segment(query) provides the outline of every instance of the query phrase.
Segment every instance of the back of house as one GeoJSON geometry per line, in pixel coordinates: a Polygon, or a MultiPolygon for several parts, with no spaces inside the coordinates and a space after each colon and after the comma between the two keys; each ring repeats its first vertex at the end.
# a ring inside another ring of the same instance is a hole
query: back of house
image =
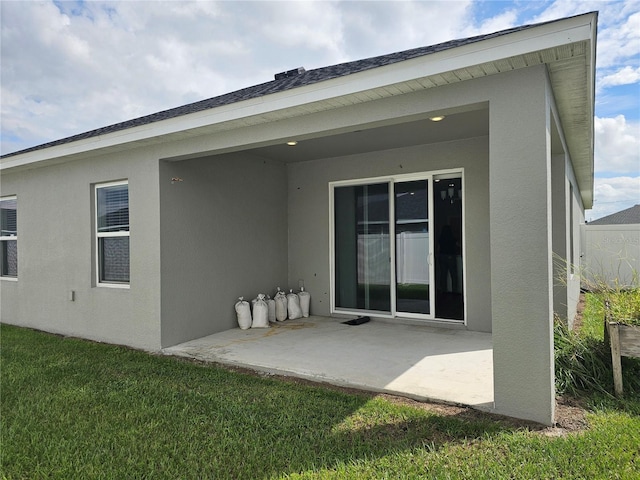
{"type": "Polygon", "coordinates": [[[0,158],[2,197],[2,322],[156,351],[162,348],[237,327],[233,305],[238,297],[303,286],[311,293],[311,314],[340,319],[366,315],[375,321],[492,333],[495,412],[553,424],[555,403],[552,326],[554,311],[570,320],[575,313],[581,280],[570,266],[579,264],[580,226],[593,198],[593,144],[596,12],[312,70],[292,69],[262,84],[9,154],[0,158]],[[554,258],[560,256],[568,267],[554,272],[554,258]],[[566,276],[560,284],[553,279],[557,273],[566,276]]]}

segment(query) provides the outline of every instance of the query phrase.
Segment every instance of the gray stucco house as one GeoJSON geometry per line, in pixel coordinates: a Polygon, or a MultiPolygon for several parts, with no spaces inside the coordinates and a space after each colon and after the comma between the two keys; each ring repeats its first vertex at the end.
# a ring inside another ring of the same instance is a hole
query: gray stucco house
{"type": "Polygon", "coordinates": [[[572,268],[553,270],[554,253],[577,265],[584,211],[592,205],[595,54],[597,13],[587,14],[308,71],[292,70],[267,83],[9,154],[0,158],[3,219],[2,322],[153,350],[236,327],[233,303],[240,293],[270,291],[277,285],[297,288],[300,279],[312,294],[312,315],[330,316],[367,314],[379,321],[424,324],[493,333],[495,412],[552,424],[555,405],[552,322],[554,311],[569,319],[575,314],[580,282],[572,268]],[[558,273],[566,275],[566,282],[553,282],[558,273]]]}

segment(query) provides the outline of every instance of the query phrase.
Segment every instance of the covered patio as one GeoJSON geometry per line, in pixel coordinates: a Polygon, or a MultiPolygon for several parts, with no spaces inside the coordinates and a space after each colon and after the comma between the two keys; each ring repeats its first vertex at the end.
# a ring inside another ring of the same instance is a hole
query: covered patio
{"type": "Polygon", "coordinates": [[[344,325],[342,319],[313,316],[307,318],[279,323],[268,329],[232,329],[163,349],[165,354],[242,367],[274,374],[292,376],[325,383],[399,395],[415,399],[467,405],[483,410],[493,411],[493,355],[491,334],[486,333],[422,326],[395,324],[374,321],[356,326],[344,325]]]}

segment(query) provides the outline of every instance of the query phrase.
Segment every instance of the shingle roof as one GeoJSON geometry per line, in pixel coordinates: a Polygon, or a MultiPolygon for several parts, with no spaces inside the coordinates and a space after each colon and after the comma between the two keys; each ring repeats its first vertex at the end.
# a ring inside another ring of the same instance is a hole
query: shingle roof
{"type": "Polygon", "coordinates": [[[590,225],[611,225],[634,224],[640,224],[640,204],[621,211],[587,223],[590,225]]]}
{"type": "Polygon", "coordinates": [[[526,25],[512,28],[493,33],[449,41],[430,46],[422,47],[345,63],[310,70],[295,76],[287,77],[245,88],[229,93],[111,125],[3,155],[0,158],[5,158],[89,138],[194,113],[227,105],[328,80],[384,66],[443,51],[551,23],[559,20],[553,20],[536,24],[526,25]]]}

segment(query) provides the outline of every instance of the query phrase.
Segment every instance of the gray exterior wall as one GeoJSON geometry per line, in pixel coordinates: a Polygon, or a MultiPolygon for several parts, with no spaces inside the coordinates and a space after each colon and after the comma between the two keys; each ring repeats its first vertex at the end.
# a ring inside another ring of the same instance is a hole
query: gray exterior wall
{"type": "Polygon", "coordinates": [[[160,309],[159,226],[158,163],[149,151],[137,150],[14,173],[3,172],[1,177],[2,195],[16,194],[18,203],[18,281],[1,280],[2,308],[2,322],[7,323],[151,350],[160,348],[159,319],[160,309]],[[95,286],[93,184],[123,179],[129,180],[131,284],[129,289],[95,286]],[[75,292],[75,301],[70,300],[70,291],[75,292]]]}
{"type": "Polygon", "coordinates": [[[161,257],[162,347],[167,346],[237,327],[234,305],[240,295],[251,301],[259,292],[272,295],[276,287],[287,288],[287,182],[285,166],[281,163],[268,160],[245,153],[240,153],[176,162],[160,162],[161,257]],[[173,177],[182,178],[182,182],[170,183],[173,177]]]}
{"type": "Polygon", "coordinates": [[[330,315],[329,202],[328,182],[458,168],[464,168],[465,198],[466,261],[468,329],[478,331],[491,332],[489,237],[487,226],[489,219],[488,186],[488,138],[481,137],[459,141],[396,149],[352,156],[288,164],[289,186],[289,284],[296,285],[301,278],[311,295],[311,312],[316,315],[330,315]]]}
{"type": "Polygon", "coordinates": [[[572,321],[569,317],[567,300],[568,288],[567,282],[571,272],[570,259],[568,259],[569,247],[568,233],[570,226],[569,210],[570,194],[569,182],[566,177],[566,162],[564,153],[552,156],[552,180],[553,224],[552,229],[553,233],[554,275],[554,295],[553,302],[555,314],[571,325],[572,321]]]}
{"type": "Polygon", "coordinates": [[[568,219],[568,227],[573,231],[566,241],[573,241],[573,247],[570,251],[571,258],[570,260],[573,266],[572,273],[568,276],[567,283],[567,315],[572,327],[577,312],[580,296],[582,272],[580,267],[582,254],[581,249],[583,231],[581,227],[584,223],[585,219],[585,213],[583,204],[577,187],[575,182],[575,178],[571,174],[572,192],[571,200],[573,204],[571,211],[573,218],[568,219]]]}
{"type": "Polygon", "coordinates": [[[554,284],[553,309],[555,314],[572,328],[576,314],[580,293],[580,225],[584,220],[584,211],[571,164],[565,154],[552,156],[552,194],[553,210],[552,214],[553,222],[552,228],[553,236],[553,275],[554,284]]]}
{"type": "Polygon", "coordinates": [[[536,67],[501,75],[504,82],[501,94],[494,97],[490,109],[490,156],[489,167],[490,199],[491,261],[494,381],[495,409],[501,413],[521,418],[527,418],[549,424],[553,422],[555,406],[553,347],[553,297],[551,173],[551,108],[552,102],[546,69],[536,67]]]}

